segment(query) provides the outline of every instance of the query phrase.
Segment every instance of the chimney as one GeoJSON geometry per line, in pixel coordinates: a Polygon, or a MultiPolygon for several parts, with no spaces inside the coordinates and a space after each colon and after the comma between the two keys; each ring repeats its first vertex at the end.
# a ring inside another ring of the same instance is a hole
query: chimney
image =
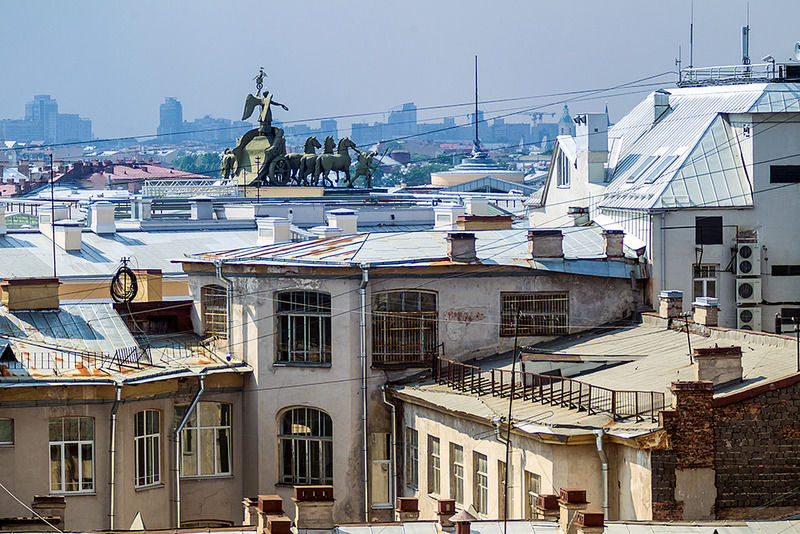
{"type": "Polygon", "coordinates": [[[81,222],[67,219],[54,222],[53,227],[55,231],[55,244],[67,252],[80,251],[82,247],[81,232],[82,234],[82,227],[81,222]]]}
{"type": "Polygon", "coordinates": [[[604,531],[604,516],[603,512],[581,510],[577,512],[576,518],[577,534],[602,534],[604,531]]]}
{"type": "MultiPolygon", "coordinates": [[[[286,516],[271,515],[267,517],[267,529],[261,534],[291,534],[292,520],[286,516]]],[[[334,528],[332,523],[331,526],[325,529],[334,528]]]]}
{"type": "Polygon", "coordinates": [[[667,319],[672,318],[679,317],[682,312],[682,299],[683,293],[678,290],[664,290],[659,293],[659,317],[667,319]]]}
{"type": "Polygon", "coordinates": [[[190,220],[213,220],[213,199],[210,197],[199,196],[191,199],[191,211],[190,220]]]}
{"type": "Polygon", "coordinates": [[[573,222],[574,226],[584,226],[589,224],[590,220],[589,213],[589,209],[586,207],[581,207],[573,206],[568,208],[568,214],[573,217],[573,222]]]}
{"type": "Polygon", "coordinates": [[[457,216],[456,223],[457,230],[462,231],[489,230],[494,230],[511,229],[513,226],[513,220],[512,216],[506,216],[500,215],[492,216],[488,215],[484,216],[474,215],[457,216]]]}
{"type": "Polygon", "coordinates": [[[38,212],[38,226],[40,233],[48,237],[52,237],[52,222],[55,221],[67,219],[69,211],[67,207],[62,205],[54,205],[51,211],[50,206],[42,206],[38,212]]]}
{"type": "Polygon", "coordinates": [[[340,208],[327,212],[327,218],[329,226],[339,228],[342,232],[342,234],[347,235],[358,233],[357,226],[358,216],[355,210],[340,208]]]}
{"type": "Polygon", "coordinates": [[[133,302],[158,302],[163,301],[164,294],[163,291],[163,277],[161,269],[132,269],[137,280],[138,290],[133,302]]]}
{"type": "Polygon", "coordinates": [[[242,499],[243,513],[243,526],[257,526],[259,518],[258,509],[258,497],[246,497],[242,499]]]}
{"type": "Polygon", "coordinates": [[[343,234],[342,229],[331,226],[317,226],[310,229],[310,232],[318,236],[319,239],[322,239],[339,237],[343,234]]]}
{"type": "Polygon", "coordinates": [[[438,206],[434,207],[434,230],[452,230],[456,229],[457,218],[465,214],[463,206],[453,204],[448,205],[438,206]]]}
{"type": "Polygon", "coordinates": [[[456,534],[470,534],[471,530],[471,523],[478,519],[475,517],[466,510],[462,510],[450,518],[450,521],[456,525],[456,534]]]}
{"type": "Polygon", "coordinates": [[[334,499],[332,486],[294,486],[295,517],[294,522],[298,530],[307,530],[312,529],[329,530],[334,527],[333,514],[334,499]]]}
{"type": "Polygon", "coordinates": [[[443,527],[448,528],[454,526],[450,519],[455,513],[455,499],[439,499],[437,505],[437,514],[439,517],[439,524],[443,527]]]}
{"type": "Polygon", "coordinates": [[[692,352],[695,363],[695,381],[710,381],[715,387],[742,381],[743,373],[741,347],[736,346],[724,347],[715,346],[707,348],[697,348],[692,352]]]}
{"type": "Polygon", "coordinates": [[[417,521],[419,518],[419,514],[418,499],[414,497],[398,497],[397,500],[396,516],[398,521],[402,523],[412,521],[417,521]]]}
{"type": "Polygon", "coordinates": [[[576,148],[579,167],[585,165],[588,175],[588,183],[605,183],[606,179],[605,165],[608,158],[608,115],[604,113],[590,113],[576,116],[576,148]]]}
{"type": "Polygon", "coordinates": [[[540,519],[552,521],[558,521],[560,514],[558,499],[558,496],[553,494],[541,494],[537,496],[536,505],[536,519],[540,519]]]}
{"type": "Polygon", "coordinates": [[[116,232],[114,211],[115,212],[114,203],[106,201],[93,202],[90,206],[90,214],[91,220],[90,225],[91,229],[94,233],[99,235],[108,234],[113,234],[116,232]]]}
{"type": "Polygon", "coordinates": [[[559,498],[559,506],[560,510],[559,521],[559,528],[566,534],[577,534],[576,516],[578,512],[586,509],[588,505],[586,498],[586,491],[578,489],[561,488],[559,498]]]}
{"type": "Polygon", "coordinates": [[[449,232],[446,238],[447,244],[447,255],[450,260],[454,262],[472,262],[477,260],[476,256],[475,243],[476,239],[474,233],[461,233],[449,232]]]}
{"type": "Polygon", "coordinates": [[[473,216],[488,216],[489,214],[488,205],[489,203],[487,199],[479,197],[473,197],[466,200],[466,213],[473,216]]]}
{"type": "Polygon", "coordinates": [[[709,297],[699,297],[692,303],[693,307],[693,322],[706,326],[718,326],[718,317],[719,301],[717,298],[709,297]]]}
{"type": "Polygon", "coordinates": [[[0,201],[0,235],[6,235],[7,231],[5,219],[5,214],[6,204],[0,201]]]}
{"type": "Polygon", "coordinates": [[[528,231],[527,237],[529,254],[532,259],[557,258],[563,258],[563,235],[561,230],[542,230],[534,229],[528,231]]]}
{"type": "Polygon", "coordinates": [[[257,245],[268,245],[282,243],[287,243],[291,241],[291,223],[288,219],[280,217],[256,217],[257,233],[257,245]]]}
{"type": "Polygon", "coordinates": [[[663,89],[660,89],[654,92],[654,124],[659,121],[659,120],[666,112],[670,108],[669,99],[671,93],[663,89]]]}
{"type": "Polygon", "coordinates": [[[151,219],[152,213],[152,199],[138,195],[134,195],[131,200],[131,219],[136,220],[147,220],[151,219]]]}
{"type": "Polygon", "coordinates": [[[65,496],[43,495],[35,495],[31,507],[33,512],[43,517],[63,530],[67,529],[65,516],[66,506],[65,496]]]}
{"type": "MultiPolygon", "coordinates": [[[[281,529],[284,523],[276,520],[283,519],[291,524],[291,520],[284,514],[282,506],[283,502],[281,497],[277,495],[259,495],[255,501],[255,507],[258,518],[257,521],[257,533],[262,534],[270,532],[273,527],[281,529]],[[276,522],[271,527],[270,520],[275,518],[276,522]]],[[[248,514],[246,509],[245,514],[248,514]]]]}
{"type": "Polygon", "coordinates": [[[620,259],[624,257],[624,245],[623,247],[624,233],[622,230],[603,230],[604,252],[608,259],[620,259]]]}
{"type": "Polygon", "coordinates": [[[12,278],[3,280],[0,284],[1,299],[3,304],[11,311],[34,310],[53,310],[59,308],[59,279],[52,277],[42,277],[38,278],[12,278]]]}

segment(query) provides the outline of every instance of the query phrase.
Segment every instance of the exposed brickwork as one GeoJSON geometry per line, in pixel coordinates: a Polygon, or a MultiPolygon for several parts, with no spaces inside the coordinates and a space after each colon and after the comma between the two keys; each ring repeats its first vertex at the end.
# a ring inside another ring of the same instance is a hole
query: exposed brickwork
{"type": "Polygon", "coordinates": [[[653,502],[664,502],[674,500],[676,482],[675,469],[676,464],[674,454],[669,450],[651,450],[651,468],[652,490],[652,498],[653,502]]]}
{"type": "Polygon", "coordinates": [[[652,507],[653,521],[678,521],[683,519],[683,503],[672,500],[673,501],[659,502],[653,502],[652,507]]]}
{"type": "Polygon", "coordinates": [[[713,389],[711,382],[700,381],[698,382],[674,382],[671,388],[676,397],[676,405],[675,410],[662,412],[661,422],[668,435],[669,444],[675,457],[676,467],[681,468],[709,468],[714,466],[714,430],[712,405],[713,389]]]}

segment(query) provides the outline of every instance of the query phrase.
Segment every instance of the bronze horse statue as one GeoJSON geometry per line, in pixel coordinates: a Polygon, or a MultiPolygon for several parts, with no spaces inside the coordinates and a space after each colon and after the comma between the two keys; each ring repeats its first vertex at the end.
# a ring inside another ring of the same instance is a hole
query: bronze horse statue
{"type": "Polygon", "coordinates": [[[323,186],[327,182],[333,188],[333,184],[328,177],[331,170],[335,171],[337,175],[337,184],[339,180],[339,174],[341,171],[345,172],[346,178],[346,183],[350,183],[350,171],[351,159],[349,153],[349,148],[356,149],[355,143],[346,136],[339,141],[336,154],[322,154],[317,157],[313,180],[316,184],[321,174],[323,186]]]}
{"type": "Polygon", "coordinates": [[[296,185],[308,185],[305,177],[313,172],[314,166],[316,159],[316,149],[321,147],[321,145],[314,135],[305,140],[304,153],[291,153],[286,156],[289,162],[291,172],[291,176],[296,185]]]}

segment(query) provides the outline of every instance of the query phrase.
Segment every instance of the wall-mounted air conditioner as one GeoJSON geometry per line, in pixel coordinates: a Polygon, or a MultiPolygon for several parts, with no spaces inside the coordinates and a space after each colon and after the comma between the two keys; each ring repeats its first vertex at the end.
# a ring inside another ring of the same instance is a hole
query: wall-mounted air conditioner
{"type": "Polygon", "coordinates": [[[761,246],[757,243],[739,243],[736,260],[736,274],[739,276],[761,276],[761,246]]]}
{"type": "Polygon", "coordinates": [[[740,329],[747,330],[762,331],[761,316],[761,307],[739,307],[737,310],[737,328],[740,329]]]}
{"type": "Polygon", "coordinates": [[[736,279],[736,306],[746,304],[760,304],[762,299],[761,292],[761,280],[757,278],[748,279],[747,278],[736,279]]]}

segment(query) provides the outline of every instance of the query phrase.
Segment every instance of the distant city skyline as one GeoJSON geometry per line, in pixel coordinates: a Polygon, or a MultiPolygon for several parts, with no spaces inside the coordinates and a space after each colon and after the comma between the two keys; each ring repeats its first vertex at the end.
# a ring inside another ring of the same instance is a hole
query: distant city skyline
{"type": "MultiPolygon", "coordinates": [[[[253,77],[261,65],[268,74],[265,84],[290,111],[277,110],[274,118],[287,124],[336,117],[341,130],[348,131],[352,122],[386,122],[389,109],[410,101],[417,102],[419,122],[435,122],[450,116],[463,123],[472,111],[469,107],[425,109],[473,100],[473,55],[479,55],[480,99],[489,100],[537,96],[541,97],[483,106],[486,116],[506,115],[505,122],[528,122],[522,110],[558,112],[566,100],[573,112],[602,111],[608,102],[612,119],[617,119],[652,88],[673,86],[679,45],[685,67],[688,63],[690,0],[679,0],[668,5],[630,0],[602,3],[587,0],[553,3],[528,2],[491,5],[471,0],[380,4],[356,0],[341,5],[322,2],[267,7],[254,0],[245,0],[221,8],[217,2],[198,0],[189,10],[182,4],[144,0],[131,4],[85,0],[66,5],[52,0],[4,4],[5,19],[27,22],[5,26],[3,40],[6,47],[23,52],[31,60],[20,62],[16,53],[0,56],[0,67],[9,77],[0,106],[0,117],[14,118],[34,94],[53,94],[63,109],[92,119],[96,138],[155,135],[158,124],[158,107],[168,95],[181,100],[187,120],[206,116],[240,119],[245,93],[254,92],[253,77]],[[614,86],[659,74],[644,87],[629,87],[597,94],[573,92],[614,86]],[[278,19],[282,24],[256,24],[249,21],[278,19]],[[366,112],[369,116],[341,117],[366,112]]],[[[740,27],[746,23],[746,0],[707,0],[694,5],[694,65],[733,64],[741,62],[740,27]]],[[[787,58],[798,35],[796,29],[800,3],[788,0],[750,2],[751,56],[754,62],[769,54],[780,60],[787,58]]]]}

